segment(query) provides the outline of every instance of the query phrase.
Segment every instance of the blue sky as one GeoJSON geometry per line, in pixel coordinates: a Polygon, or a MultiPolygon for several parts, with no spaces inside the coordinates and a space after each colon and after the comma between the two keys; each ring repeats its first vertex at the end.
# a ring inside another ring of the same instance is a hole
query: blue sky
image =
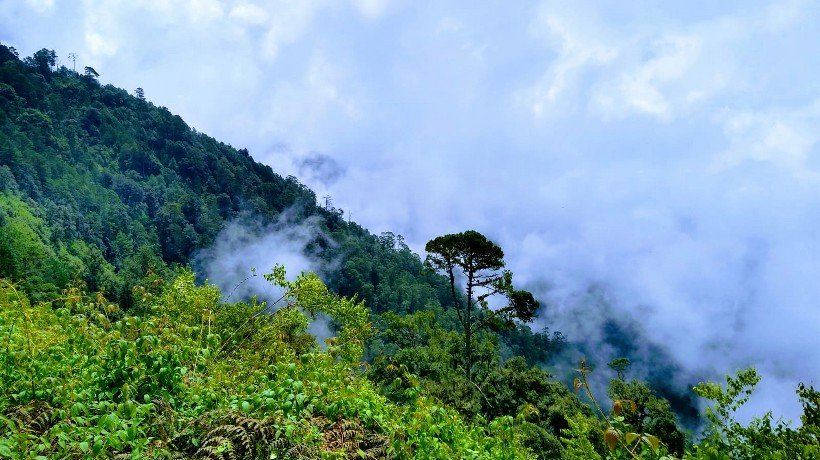
{"type": "Polygon", "coordinates": [[[371,230],[400,232],[415,249],[439,234],[475,227],[500,242],[518,279],[552,303],[545,321],[571,336],[596,332],[572,315],[574,299],[591,284],[606,287],[614,313],[639,318],[649,339],[667,345],[683,367],[704,375],[719,375],[745,365],[757,365],[766,377],[749,411],[776,408],[775,413],[795,417],[799,411],[791,388],[800,380],[820,383],[820,335],[818,236],[820,225],[820,78],[820,6],[812,1],[659,2],[422,2],[378,0],[329,1],[101,0],[0,1],[0,40],[27,55],[43,47],[55,49],[66,66],[68,52],[78,53],[77,67],[91,65],[104,81],[130,90],[142,86],[148,99],[177,113],[198,130],[242,148],[283,174],[294,174],[371,230]]]}

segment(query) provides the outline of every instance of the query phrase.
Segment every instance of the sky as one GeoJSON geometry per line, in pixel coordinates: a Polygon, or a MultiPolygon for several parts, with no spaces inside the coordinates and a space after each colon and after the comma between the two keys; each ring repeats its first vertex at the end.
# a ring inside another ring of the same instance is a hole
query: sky
{"type": "Polygon", "coordinates": [[[793,388],[800,381],[820,385],[820,244],[820,78],[820,5],[812,1],[610,1],[412,2],[408,0],[293,1],[145,0],[0,0],[0,40],[26,56],[43,47],[56,50],[63,65],[72,66],[68,53],[77,53],[76,67],[93,66],[103,81],[131,90],[142,86],[147,99],[180,115],[194,128],[249,152],[281,174],[293,174],[373,232],[393,231],[419,252],[429,238],[474,228],[502,245],[517,283],[534,291],[548,308],[540,321],[576,340],[594,339],[596,314],[628,318],[640,329],[640,339],[662,345],[689,374],[716,377],[753,364],[765,376],[746,411],[760,415],[766,408],[792,419],[800,414],[793,388]],[[592,286],[606,293],[606,311],[580,301],[592,286]]]}

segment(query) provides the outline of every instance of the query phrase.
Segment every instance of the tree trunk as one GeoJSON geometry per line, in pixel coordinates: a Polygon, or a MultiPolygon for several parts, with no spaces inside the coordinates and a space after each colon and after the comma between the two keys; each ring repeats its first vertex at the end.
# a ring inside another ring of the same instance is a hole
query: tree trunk
{"type": "Polygon", "coordinates": [[[465,316],[465,343],[466,365],[465,373],[468,381],[472,383],[472,365],[473,361],[472,338],[472,321],[471,317],[473,301],[473,282],[474,274],[472,270],[468,271],[467,294],[467,300],[465,316]]]}

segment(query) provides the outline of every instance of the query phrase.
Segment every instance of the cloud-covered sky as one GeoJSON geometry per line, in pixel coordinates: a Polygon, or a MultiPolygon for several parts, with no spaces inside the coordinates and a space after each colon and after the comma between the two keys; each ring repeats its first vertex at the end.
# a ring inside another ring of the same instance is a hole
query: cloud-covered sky
{"type": "Polygon", "coordinates": [[[283,174],[295,174],[373,231],[402,233],[414,249],[440,234],[474,227],[501,243],[518,280],[538,291],[558,313],[590,285],[604,286],[616,312],[638,319],[653,342],[664,343],[685,368],[721,374],[751,364],[766,375],[750,410],[758,413],[767,407],[792,418],[799,413],[792,387],[800,380],[820,384],[820,150],[820,4],[806,0],[571,2],[548,1],[474,2],[387,0],[220,1],[216,0],[0,0],[0,40],[27,55],[43,47],[55,49],[66,66],[68,52],[78,53],[77,66],[92,65],[104,81],[129,89],[143,87],[147,98],[176,112],[197,129],[242,148],[283,174]]]}

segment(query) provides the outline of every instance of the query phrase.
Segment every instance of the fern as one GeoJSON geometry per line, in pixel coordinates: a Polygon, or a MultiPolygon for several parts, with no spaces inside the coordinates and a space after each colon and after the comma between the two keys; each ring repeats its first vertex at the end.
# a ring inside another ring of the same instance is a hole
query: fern
{"type": "Polygon", "coordinates": [[[388,442],[387,437],[381,434],[367,432],[358,420],[341,420],[333,422],[324,417],[316,417],[311,419],[311,423],[322,431],[323,442],[321,448],[325,452],[332,451],[345,453],[348,457],[355,455],[373,459],[386,457],[388,442]]]}
{"type": "Polygon", "coordinates": [[[47,432],[55,423],[55,409],[45,402],[41,401],[33,401],[27,404],[11,408],[8,412],[8,416],[17,426],[21,430],[37,436],[41,436],[47,432]]]}
{"type": "Polygon", "coordinates": [[[155,409],[154,413],[155,417],[152,421],[152,425],[156,427],[157,435],[160,441],[164,442],[168,442],[169,434],[174,428],[176,419],[175,412],[168,402],[160,398],[155,398],[151,400],[155,409]]]}
{"type": "Polygon", "coordinates": [[[231,412],[217,419],[216,426],[207,433],[201,446],[195,454],[195,458],[204,459],[249,460],[260,458],[270,458],[270,454],[278,447],[284,447],[272,423],[266,419],[259,420],[236,412],[231,412]]]}
{"type": "Polygon", "coordinates": [[[299,445],[295,445],[286,451],[283,458],[289,460],[319,460],[321,456],[319,449],[313,446],[309,446],[303,444],[299,445]]]}

